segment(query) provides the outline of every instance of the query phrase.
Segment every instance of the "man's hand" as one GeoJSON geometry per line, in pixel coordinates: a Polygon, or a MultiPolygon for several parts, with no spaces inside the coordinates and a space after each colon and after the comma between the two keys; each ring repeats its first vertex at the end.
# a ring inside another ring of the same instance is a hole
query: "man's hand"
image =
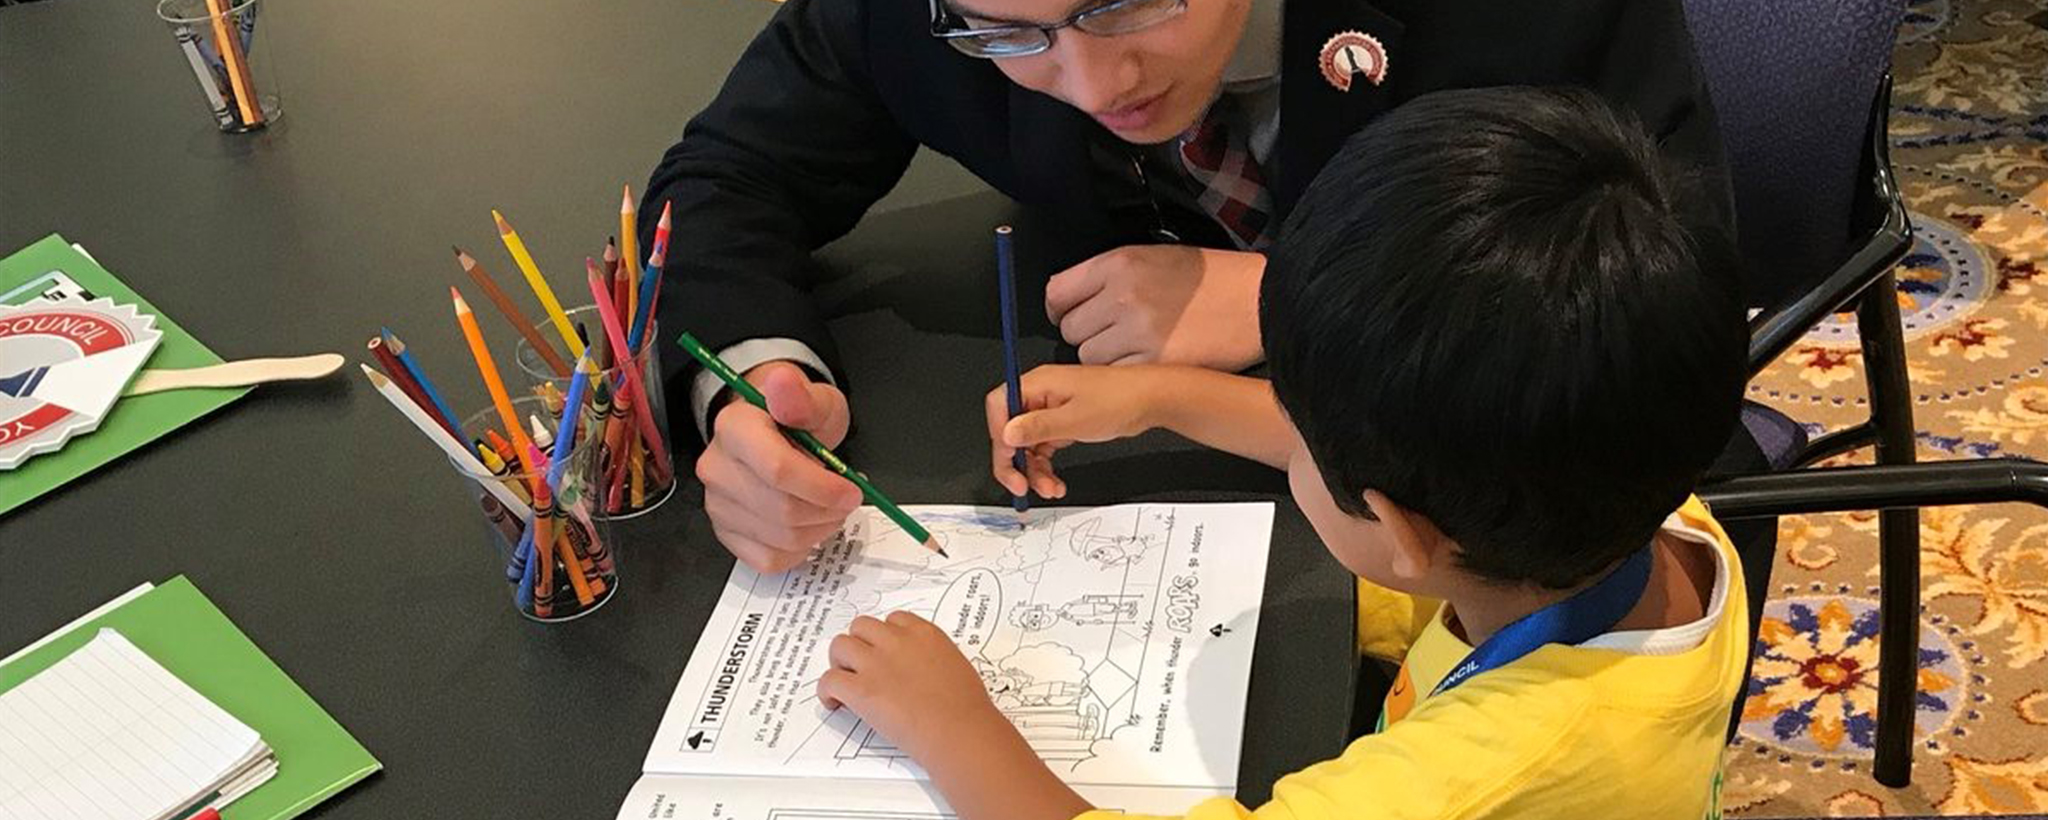
{"type": "Polygon", "coordinates": [[[1079,347],[1080,361],[1089,364],[1163,363],[1192,365],[1233,372],[1245,369],[1264,358],[1257,317],[1258,294],[1265,264],[1264,255],[1169,245],[1125,246],[1099,255],[1052,277],[1046,288],[1046,310],[1066,341],[1079,347]]]}
{"type": "Polygon", "coordinates": [[[985,397],[985,414],[992,445],[991,457],[994,476],[1011,494],[1023,494],[1026,484],[1042,498],[1055,499],[1066,495],[1066,484],[1055,475],[1050,461],[1055,452],[1076,442],[1102,442],[1138,435],[1160,425],[1156,410],[1169,396],[1178,378],[1185,378],[1186,369],[1161,366],[1103,367],[1099,366],[1043,365],[1023,375],[1020,383],[1025,412],[1013,419],[1009,417],[1006,388],[999,385],[985,397]],[[1027,448],[1027,475],[1017,472],[1011,454],[1019,447],[1027,448]]]}
{"type": "Polygon", "coordinates": [[[1016,732],[992,703],[980,675],[939,627],[913,613],[897,611],[882,620],[860,615],[828,647],[832,666],[818,681],[819,702],[830,710],[845,705],[915,759],[923,761],[943,756],[946,749],[983,743],[986,735],[1016,732]]]}
{"type": "Polygon", "coordinates": [[[836,446],[847,434],[850,417],[845,395],[834,386],[812,382],[801,368],[783,360],[757,366],[745,375],[767,398],[769,412],[735,399],[716,411],[711,440],[696,466],[696,475],[705,487],[705,509],[718,539],[744,564],[762,573],[777,573],[801,564],[816,546],[839,529],[863,499],[857,486],[824,467],[785,437],[776,424],[809,431],[828,446],[836,446]]]}

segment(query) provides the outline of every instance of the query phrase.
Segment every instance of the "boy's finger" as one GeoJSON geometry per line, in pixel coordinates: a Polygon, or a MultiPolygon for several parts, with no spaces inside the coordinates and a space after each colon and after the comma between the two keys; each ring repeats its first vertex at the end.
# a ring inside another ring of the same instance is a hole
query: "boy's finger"
{"type": "Polygon", "coordinates": [[[830,710],[835,710],[845,705],[847,699],[851,696],[851,691],[859,685],[857,676],[845,670],[834,668],[824,672],[818,680],[817,691],[821,705],[830,710]]]}
{"type": "Polygon", "coordinates": [[[926,620],[914,613],[904,610],[896,610],[887,614],[885,620],[887,624],[900,628],[911,628],[927,624],[926,620]]]}
{"type": "Polygon", "coordinates": [[[993,476],[1004,489],[1013,495],[1024,493],[1028,486],[1028,479],[1015,468],[1012,457],[1016,450],[997,441],[991,447],[991,463],[993,476]]]}
{"type": "Polygon", "coordinates": [[[881,646],[889,642],[891,637],[889,627],[880,620],[870,616],[864,615],[857,617],[850,623],[847,634],[873,646],[881,646]]]}
{"type": "Polygon", "coordinates": [[[1014,449],[1003,442],[1003,428],[1009,419],[1006,386],[997,386],[985,396],[985,414],[991,445],[991,459],[992,475],[1004,489],[1014,495],[1024,493],[1028,480],[1014,467],[1012,456],[1014,449]]]}
{"type": "Polygon", "coordinates": [[[833,668],[854,671],[866,668],[866,663],[871,660],[874,647],[866,641],[850,633],[837,636],[828,644],[828,656],[833,668]]]}
{"type": "Polygon", "coordinates": [[[1059,440],[1089,440],[1091,431],[1087,429],[1087,417],[1074,402],[1053,407],[1028,412],[1011,420],[1004,426],[1000,442],[1010,447],[1029,447],[1059,440]]]}
{"type": "Polygon", "coordinates": [[[1050,451],[1037,448],[1027,451],[1027,465],[1030,471],[1030,482],[1034,492],[1046,499],[1056,499],[1064,496],[1066,489],[1064,482],[1057,477],[1052,465],[1050,451]]]}

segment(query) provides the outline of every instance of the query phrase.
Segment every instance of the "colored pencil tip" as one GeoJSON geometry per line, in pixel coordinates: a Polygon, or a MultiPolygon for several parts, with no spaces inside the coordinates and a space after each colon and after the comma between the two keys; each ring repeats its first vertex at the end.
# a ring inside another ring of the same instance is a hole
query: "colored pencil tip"
{"type": "Polygon", "coordinates": [[[662,213],[658,223],[658,227],[669,227],[671,220],[671,204],[665,200],[662,213]]]}
{"type": "Polygon", "coordinates": [[[625,184],[623,188],[621,213],[628,213],[633,210],[630,184],[625,184]]]}
{"type": "Polygon", "coordinates": [[[501,234],[511,233],[513,229],[498,210],[492,208],[492,216],[501,234]]]}
{"type": "Polygon", "coordinates": [[[367,364],[359,363],[359,366],[374,386],[381,389],[389,380],[367,364]]]}
{"type": "Polygon", "coordinates": [[[935,537],[928,537],[922,542],[925,547],[935,552],[942,557],[950,558],[950,556],[937,542],[935,537]]]}
{"type": "Polygon", "coordinates": [[[469,307],[457,288],[451,285],[450,290],[453,303],[458,314],[470,312],[469,307]]]}

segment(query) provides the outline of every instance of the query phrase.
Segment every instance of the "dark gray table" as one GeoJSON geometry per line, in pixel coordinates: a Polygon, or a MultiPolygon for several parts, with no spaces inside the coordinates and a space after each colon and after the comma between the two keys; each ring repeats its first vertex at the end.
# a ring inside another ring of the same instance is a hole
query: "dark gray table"
{"type": "MultiPolygon", "coordinates": [[[[361,343],[385,323],[402,334],[460,407],[486,401],[448,311],[446,285],[464,284],[446,249],[458,242],[511,276],[488,215],[494,206],[513,219],[562,293],[580,281],[575,265],[614,229],[619,182],[639,184],[690,113],[704,104],[772,5],[754,0],[521,3],[279,2],[262,13],[287,112],[269,133],[233,138],[215,133],[169,36],[142,2],[61,0],[0,9],[0,254],[61,230],[227,359],[333,350],[361,358],[361,343]]],[[[634,778],[661,711],[732,560],[712,539],[691,488],[626,531],[620,597],[592,619],[542,628],[514,616],[448,469],[374,392],[354,377],[309,386],[271,387],[0,519],[0,567],[43,561],[49,573],[0,572],[0,651],[25,643],[138,582],[186,574],[387,765],[387,771],[315,811],[322,817],[610,817],[634,778]],[[540,752],[576,758],[573,777],[539,763],[540,752]]],[[[984,232],[1011,208],[947,165],[921,160],[903,187],[853,235],[824,254],[841,276],[821,288],[848,356],[858,431],[842,452],[903,502],[1003,502],[988,473],[979,395],[998,378],[994,301],[984,232]]],[[[1253,681],[1241,780],[1247,800],[1263,800],[1277,775],[1336,752],[1344,741],[1352,670],[1349,578],[1321,551],[1273,472],[1162,437],[1076,451],[1065,461],[1076,504],[1145,500],[1280,500],[1253,681]]],[[[485,314],[486,335],[503,351],[513,335],[485,314]]],[[[1029,219],[1019,222],[1027,271],[1034,260],[1029,219]]],[[[1034,361],[1052,356],[1042,339],[1028,347],[1034,361]]]]}

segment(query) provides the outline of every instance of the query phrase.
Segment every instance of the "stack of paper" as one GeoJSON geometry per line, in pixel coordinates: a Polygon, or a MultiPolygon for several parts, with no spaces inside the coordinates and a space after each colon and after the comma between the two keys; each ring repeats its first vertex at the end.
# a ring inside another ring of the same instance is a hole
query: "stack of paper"
{"type": "Polygon", "coordinates": [[[168,820],[226,804],[276,775],[277,759],[256,732],[193,690],[114,630],[103,629],[81,649],[0,697],[0,761],[0,818],[152,818],[168,820]]]}
{"type": "Polygon", "coordinates": [[[233,802],[221,814],[228,820],[290,820],[381,768],[379,763],[188,581],[180,576],[162,585],[141,585],[0,662],[0,820],[135,820],[187,818],[233,802]]]}

